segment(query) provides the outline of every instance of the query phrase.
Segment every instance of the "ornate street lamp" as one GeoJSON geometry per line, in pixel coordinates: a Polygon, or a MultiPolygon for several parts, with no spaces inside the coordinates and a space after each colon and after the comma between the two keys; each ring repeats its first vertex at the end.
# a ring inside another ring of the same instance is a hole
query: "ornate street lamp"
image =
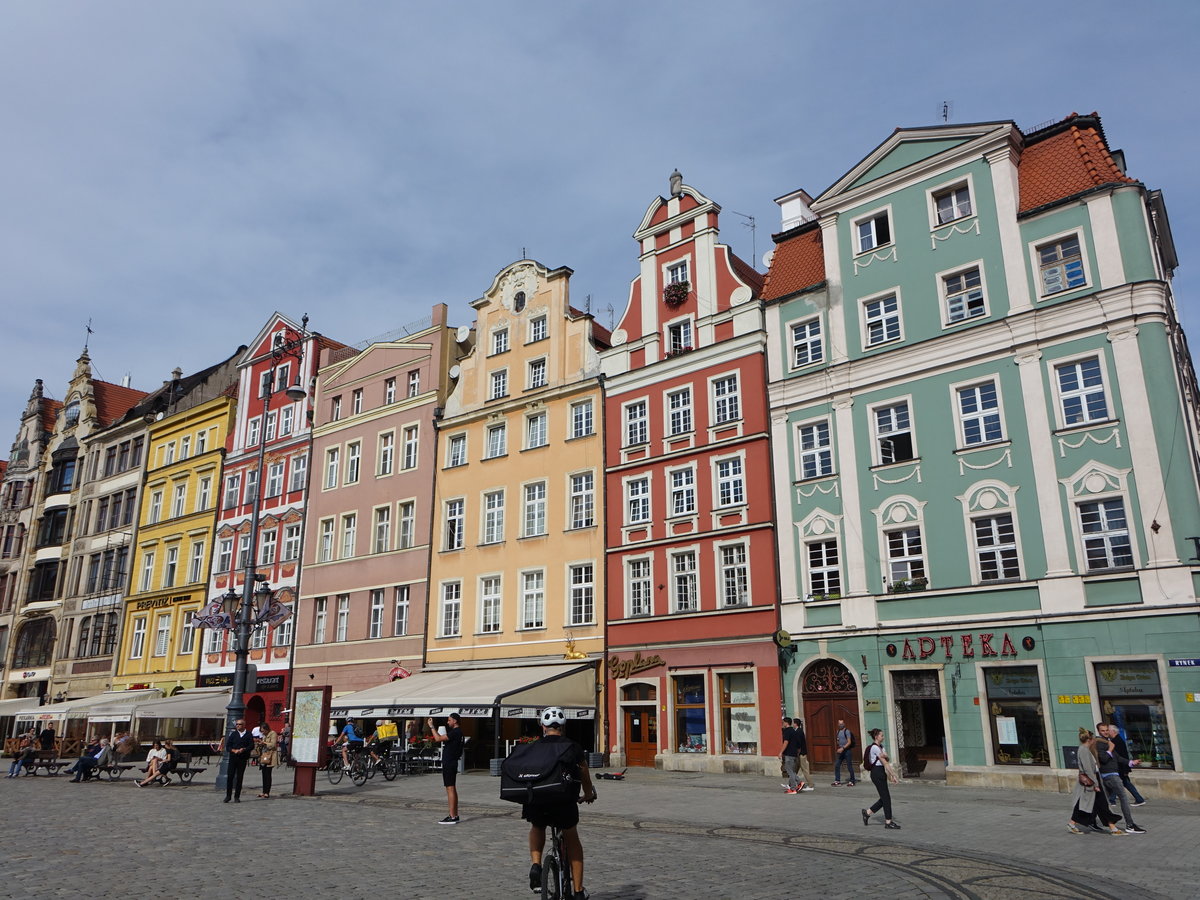
{"type": "MultiPolygon", "coordinates": [[[[242,589],[240,593],[231,585],[225,593],[211,603],[200,623],[206,627],[231,631],[235,661],[233,689],[227,707],[226,736],[245,711],[245,697],[248,675],[248,658],[251,635],[255,627],[272,627],[288,619],[290,612],[278,603],[274,592],[257,570],[258,543],[267,439],[267,424],[272,398],[278,393],[277,370],[284,359],[291,358],[298,362],[295,380],[282,392],[294,403],[308,397],[300,376],[304,345],[312,338],[307,328],[307,314],[302,319],[300,333],[290,340],[277,333],[270,350],[271,362],[269,378],[264,382],[262,416],[258,436],[257,471],[242,589]]],[[[217,790],[225,790],[228,775],[229,755],[223,752],[215,784],[217,790]]]]}

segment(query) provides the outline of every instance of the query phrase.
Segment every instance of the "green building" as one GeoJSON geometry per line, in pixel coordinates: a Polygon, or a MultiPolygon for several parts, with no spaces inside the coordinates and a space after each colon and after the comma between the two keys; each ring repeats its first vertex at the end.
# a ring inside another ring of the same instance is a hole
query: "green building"
{"type": "Polygon", "coordinates": [[[1073,116],[1025,135],[1009,121],[898,130],[816,199],[799,190],[778,199],[784,219],[768,274],[772,431],[780,555],[785,712],[804,717],[813,765],[831,765],[837,719],[846,719],[861,741],[867,729],[884,728],[888,750],[912,776],[1063,791],[1071,785],[1078,728],[1103,720],[1119,725],[1141,766],[1135,780],[1144,794],[1200,797],[1200,526],[1195,377],[1170,288],[1176,256],[1161,194],[1126,175],[1122,153],[1110,150],[1098,116],[1073,116]]]}

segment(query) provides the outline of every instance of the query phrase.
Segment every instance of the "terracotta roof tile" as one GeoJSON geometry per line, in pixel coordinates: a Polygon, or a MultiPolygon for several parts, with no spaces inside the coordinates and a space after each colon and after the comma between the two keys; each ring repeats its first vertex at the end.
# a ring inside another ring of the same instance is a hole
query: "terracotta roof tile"
{"type": "Polygon", "coordinates": [[[763,299],[767,301],[776,300],[825,281],[825,275],[822,230],[813,223],[779,239],[766,278],[762,293],[763,299]]]}
{"type": "Polygon", "coordinates": [[[1113,159],[1099,126],[1099,119],[1095,115],[1084,117],[1073,114],[1063,121],[1073,123],[1063,129],[1062,122],[1045,130],[1050,133],[1040,140],[1036,132],[1028,137],[1029,141],[1022,155],[1019,166],[1019,211],[1024,212],[1102,185],[1117,183],[1137,183],[1122,172],[1113,159]]]}
{"type": "Polygon", "coordinates": [[[42,431],[46,433],[52,432],[55,426],[58,411],[63,407],[63,403],[56,400],[45,399],[42,403],[41,412],[41,423],[42,431]]]}
{"type": "Polygon", "coordinates": [[[138,401],[148,396],[146,392],[102,381],[94,380],[92,384],[97,413],[102,427],[106,427],[121,418],[138,401]]]}
{"type": "Polygon", "coordinates": [[[732,266],[735,272],[741,280],[751,287],[756,296],[761,295],[764,281],[764,276],[751,266],[731,251],[730,256],[732,266]]]}

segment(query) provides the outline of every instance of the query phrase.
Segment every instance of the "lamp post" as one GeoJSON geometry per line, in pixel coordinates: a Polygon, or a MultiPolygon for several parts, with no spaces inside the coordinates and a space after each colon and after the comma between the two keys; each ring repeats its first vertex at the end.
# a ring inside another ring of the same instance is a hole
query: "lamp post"
{"type": "MultiPolygon", "coordinates": [[[[226,628],[231,631],[235,663],[233,688],[226,709],[227,715],[224,734],[228,735],[245,711],[245,698],[248,676],[248,658],[251,635],[255,626],[263,623],[275,594],[257,570],[258,537],[262,504],[268,417],[272,398],[280,392],[276,380],[278,368],[284,359],[291,358],[297,361],[296,380],[283,391],[290,401],[297,402],[308,396],[300,376],[304,344],[312,337],[307,329],[308,315],[303,315],[299,335],[288,340],[283,334],[276,334],[270,350],[271,361],[268,379],[262,383],[263,404],[258,437],[255,486],[242,591],[238,593],[231,581],[230,587],[220,598],[226,628]]],[[[225,790],[228,778],[229,754],[227,748],[222,754],[215,785],[217,790],[225,790]]]]}

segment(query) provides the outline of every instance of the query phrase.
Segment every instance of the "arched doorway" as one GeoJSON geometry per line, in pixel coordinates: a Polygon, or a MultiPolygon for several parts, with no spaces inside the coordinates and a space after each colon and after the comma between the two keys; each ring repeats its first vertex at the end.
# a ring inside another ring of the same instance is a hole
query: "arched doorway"
{"type": "Polygon", "coordinates": [[[642,683],[621,687],[621,707],[623,720],[625,761],[627,765],[653,767],[658,750],[657,725],[657,691],[654,685],[642,683]]]}
{"type": "Polygon", "coordinates": [[[804,671],[801,678],[801,694],[804,710],[803,715],[811,767],[832,768],[835,756],[834,751],[838,720],[843,719],[854,732],[861,746],[862,736],[858,734],[859,726],[858,690],[854,674],[841,663],[830,658],[813,661],[804,671]]]}
{"type": "Polygon", "coordinates": [[[246,718],[247,726],[252,728],[260,724],[266,720],[266,712],[265,703],[261,696],[255,695],[246,700],[246,718]]]}

